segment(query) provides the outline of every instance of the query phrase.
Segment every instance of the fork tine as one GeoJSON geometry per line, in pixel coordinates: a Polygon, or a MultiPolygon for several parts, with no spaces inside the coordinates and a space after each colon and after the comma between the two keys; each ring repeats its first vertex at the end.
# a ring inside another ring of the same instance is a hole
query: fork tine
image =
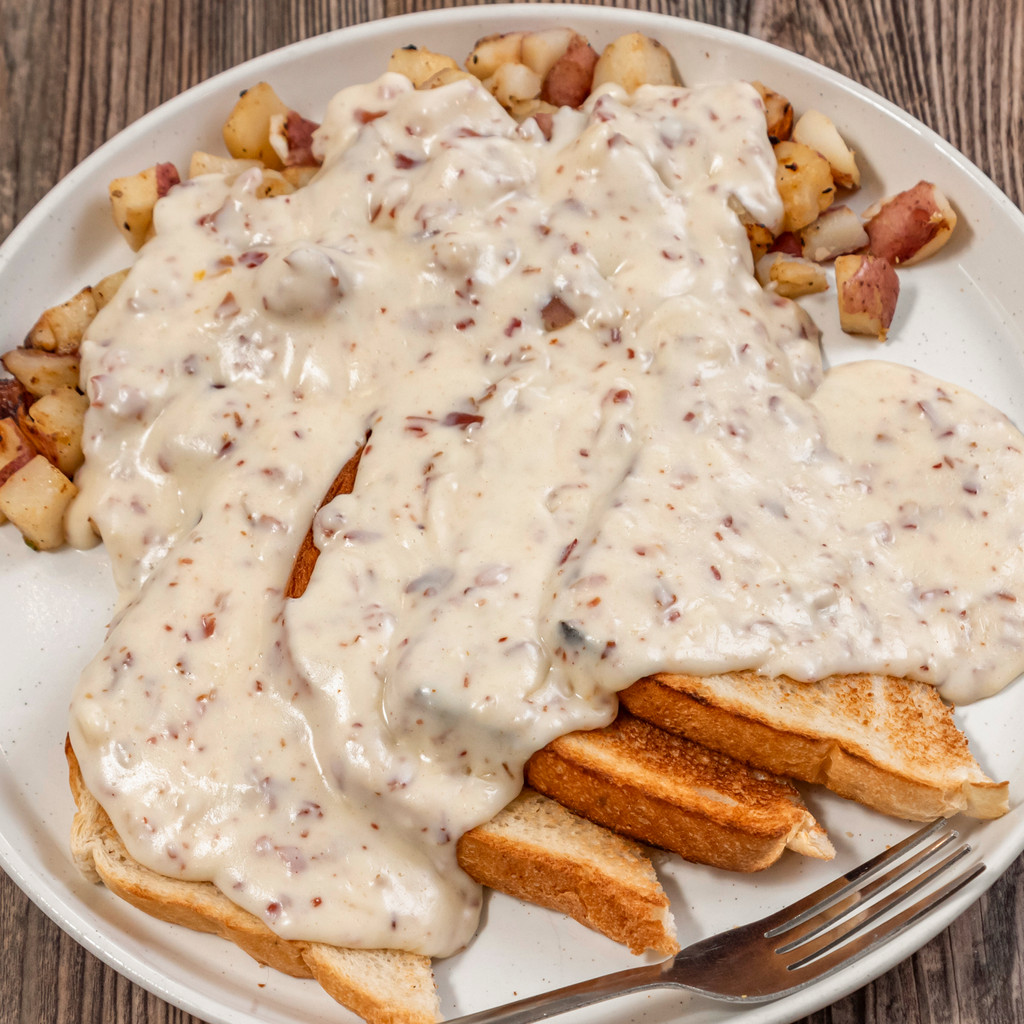
{"type": "MultiPolygon", "coordinates": [[[[824,948],[821,952],[789,965],[788,969],[795,972],[808,970],[812,972],[814,980],[832,973],[861,958],[905,931],[935,908],[954,895],[985,870],[985,864],[978,864],[961,873],[941,887],[928,893],[915,903],[898,914],[887,918],[870,931],[845,941],[841,939],[824,948]]],[[[876,915],[863,923],[860,930],[865,928],[880,915],[876,915]]]]}
{"type": "MultiPolygon", "coordinates": [[[[861,878],[842,900],[829,902],[823,911],[816,914],[805,913],[800,916],[800,921],[788,929],[778,928],[765,937],[789,936],[789,943],[776,951],[781,953],[809,941],[822,932],[835,929],[847,920],[854,911],[871,903],[880,893],[889,892],[884,904],[891,907],[900,901],[899,893],[908,893],[909,886],[899,891],[893,890],[893,884],[916,871],[959,838],[959,833],[954,830],[902,859],[897,858],[894,868],[882,874],[875,874],[866,879],[861,878]]],[[[965,844],[956,855],[957,858],[970,849],[965,844]]],[[[936,871],[944,869],[944,862],[936,871]]],[[[862,919],[866,910],[856,919],[862,919]]],[[[881,901],[872,905],[881,906],[881,901]]],[[[891,863],[887,860],[881,866],[891,863]]]]}
{"type": "Polygon", "coordinates": [[[825,921],[810,931],[777,948],[775,952],[781,956],[792,951],[801,954],[803,963],[839,945],[916,894],[969,852],[970,846],[963,844],[941,861],[916,874],[898,888],[891,888],[891,884],[906,876],[907,871],[921,867],[921,861],[915,861],[908,869],[890,873],[893,877],[886,876],[879,880],[871,895],[880,897],[871,901],[866,897],[861,911],[851,916],[849,912],[825,921]]]}
{"type": "Polygon", "coordinates": [[[948,819],[938,819],[856,867],[807,896],[759,922],[765,928],[764,937],[771,938],[784,933],[842,901],[888,866],[925,843],[949,824],[948,819]]]}

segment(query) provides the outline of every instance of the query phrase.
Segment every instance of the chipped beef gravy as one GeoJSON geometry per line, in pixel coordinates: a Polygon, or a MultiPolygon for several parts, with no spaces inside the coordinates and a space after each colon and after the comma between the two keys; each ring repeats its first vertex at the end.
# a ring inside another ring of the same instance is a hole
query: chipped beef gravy
{"type": "Polygon", "coordinates": [[[338,94],[315,141],[324,169],[296,194],[257,201],[258,171],[201,177],[176,188],[156,208],[156,232],[114,300],[90,327],[82,363],[91,404],[72,530],[83,545],[96,525],[112,557],[122,602],[108,638],[74,693],[71,734],[87,782],[137,859],[168,876],[209,880],[283,936],[448,955],[470,939],[481,894],[456,865],[456,838],[496,813],[520,788],[524,759],[556,735],[608,721],[618,688],[655,669],[711,673],[747,668],[804,679],[865,669],[931,681],[959,701],[992,692],[1024,668],[1022,597],[1023,438],[1002,416],[969,394],[910,369],[871,361],[823,373],[815,332],[793,304],[760,290],[736,207],[772,224],[781,212],[759,98],[746,84],[604,92],[556,116],[550,142],[529,122],[520,128],[473,82],[420,92],[394,74],[338,94]],[[282,597],[295,552],[328,485],[369,434],[355,489],[316,516],[319,562],[301,599],[282,597]]]}

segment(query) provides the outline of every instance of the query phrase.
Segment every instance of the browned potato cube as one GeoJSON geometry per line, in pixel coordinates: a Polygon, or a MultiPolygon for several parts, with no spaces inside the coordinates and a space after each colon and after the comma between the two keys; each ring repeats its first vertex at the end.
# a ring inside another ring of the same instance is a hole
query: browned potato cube
{"type": "Polygon", "coordinates": [[[21,348],[11,350],[0,357],[4,366],[32,396],[41,397],[64,386],[77,387],[79,380],[79,358],[77,354],[63,354],[34,349],[21,348]]]}
{"type": "Polygon", "coordinates": [[[424,90],[428,90],[441,87],[463,79],[467,79],[478,80],[468,72],[461,69],[442,68],[417,86],[418,89],[424,90]]]}
{"type": "MultiPolygon", "coordinates": [[[[0,486],[11,475],[24,466],[38,454],[18,426],[14,419],[6,417],[0,420],[0,486]]],[[[0,523],[6,522],[6,516],[0,511],[0,523]]]]}
{"type": "Polygon", "coordinates": [[[86,287],[64,303],[45,310],[26,337],[26,345],[31,348],[60,353],[76,353],[85,330],[96,315],[97,305],[92,287],[86,287]]]}
{"type": "Polygon", "coordinates": [[[794,115],[792,106],[786,97],[767,87],[759,81],[755,80],[750,83],[761,95],[765,110],[767,134],[773,145],[790,139],[793,125],[794,115]]]}
{"type": "Polygon", "coordinates": [[[153,209],[158,199],[167,194],[171,187],[181,181],[174,164],[162,162],[134,175],[116,179],[110,183],[109,190],[112,212],[115,223],[133,250],[138,250],[147,239],[153,222],[153,209]]]}
{"type": "Polygon", "coordinates": [[[790,141],[778,143],[774,148],[777,162],[776,181],[784,208],[784,221],[781,230],[795,232],[813,222],[834,201],[835,189],[828,160],[819,153],[802,144],[790,141]]]}
{"type": "Polygon", "coordinates": [[[232,158],[197,150],[191,154],[188,174],[190,179],[206,174],[215,173],[228,175],[237,174],[249,169],[262,166],[259,160],[249,160],[232,158]]]}
{"type": "Polygon", "coordinates": [[[10,418],[2,418],[0,422],[0,485],[13,473],[27,464],[38,454],[27,437],[14,420],[10,418]]]}
{"type": "Polygon", "coordinates": [[[592,89],[609,82],[618,84],[631,93],[644,84],[668,85],[679,84],[680,80],[669,51],[658,41],[637,31],[622,36],[607,45],[598,60],[594,69],[592,89]]]}
{"type": "Polygon", "coordinates": [[[795,298],[824,291],[828,286],[826,275],[820,266],[806,259],[779,252],[772,252],[762,257],[756,264],[756,277],[764,288],[771,288],[778,294],[788,298],[795,298]]]}
{"type": "Polygon", "coordinates": [[[525,32],[518,31],[509,33],[493,35],[478,40],[465,62],[466,69],[481,81],[493,75],[502,64],[510,62],[520,63],[522,59],[522,48],[525,32]]]}
{"type": "Polygon", "coordinates": [[[271,119],[276,114],[287,115],[288,107],[277,95],[269,84],[260,82],[242,93],[222,129],[224,141],[230,155],[235,158],[257,160],[269,168],[280,170],[284,164],[270,141],[271,119]]]}
{"type": "Polygon", "coordinates": [[[884,341],[893,318],[899,293],[899,281],[895,270],[887,260],[868,254],[841,255],[834,261],[841,328],[848,333],[876,336],[879,341],[884,341]]]}
{"type": "Polygon", "coordinates": [[[823,155],[829,162],[835,183],[841,187],[849,189],[858,188],[860,181],[860,174],[853,151],[849,148],[830,118],[818,111],[812,109],[804,113],[793,127],[792,140],[808,146],[823,155]]]}
{"type": "Polygon", "coordinates": [[[536,72],[524,64],[509,62],[500,66],[492,76],[485,80],[483,84],[506,110],[511,110],[513,106],[523,102],[538,99],[541,90],[542,78],[536,72]]]}
{"type": "Polygon", "coordinates": [[[551,117],[558,108],[537,98],[516,102],[510,106],[509,111],[517,121],[522,122],[531,117],[535,118],[542,129],[543,134],[550,139],[552,126],[551,117]]]}
{"type": "Polygon", "coordinates": [[[318,166],[292,166],[290,167],[285,167],[281,173],[282,177],[295,189],[301,188],[309,183],[319,170],[318,166]]]}
{"type": "Polygon", "coordinates": [[[97,310],[101,309],[109,303],[128,275],[130,268],[125,268],[105,277],[92,288],[97,310]]]}
{"type": "Polygon", "coordinates": [[[295,190],[295,186],[280,172],[267,169],[262,172],[262,179],[255,191],[255,195],[261,199],[269,197],[292,194],[295,190]]]}
{"type": "Polygon", "coordinates": [[[449,56],[433,52],[427,49],[411,45],[394,50],[387,65],[387,71],[400,73],[409,79],[418,88],[428,79],[442,69],[458,70],[458,63],[449,56]]]}
{"type": "Polygon", "coordinates": [[[29,545],[38,550],[51,550],[62,546],[65,538],[63,519],[68,506],[77,493],[76,485],[41,455],[37,455],[32,460],[10,475],[0,487],[0,510],[20,531],[29,545]]]}
{"type": "Polygon", "coordinates": [[[19,424],[38,452],[44,455],[68,477],[72,477],[84,460],[82,449],[82,439],[84,418],[89,400],[74,387],[62,387],[39,399],[24,413],[19,417],[19,424]]]}
{"type": "Polygon", "coordinates": [[[766,254],[774,241],[774,237],[770,229],[762,224],[757,223],[745,218],[743,222],[745,228],[755,264],[766,254]]]}

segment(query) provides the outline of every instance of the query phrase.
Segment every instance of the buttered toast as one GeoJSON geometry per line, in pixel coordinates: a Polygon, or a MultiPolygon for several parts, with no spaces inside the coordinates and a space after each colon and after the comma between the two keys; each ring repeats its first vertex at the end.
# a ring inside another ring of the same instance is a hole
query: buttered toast
{"type": "Polygon", "coordinates": [[[967,739],[955,724],[952,711],[931,685],[879,675],[845,675],[808,683],[745,672],[703,678],[679,674],[662,674],[643,679],[620,693],[621,702],[636,716],[763,770],[814,783],[887,814],[911,820],[929,820],[962,812],[977,818],[996,818],[1008,810],[1008,782],[995,782],[985,774],[969,750],[967,739]]]}

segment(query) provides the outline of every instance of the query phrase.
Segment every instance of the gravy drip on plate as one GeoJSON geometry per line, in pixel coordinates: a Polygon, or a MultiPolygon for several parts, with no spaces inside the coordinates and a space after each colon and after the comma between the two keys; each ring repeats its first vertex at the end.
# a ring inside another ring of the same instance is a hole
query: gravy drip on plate
{"type": "Polygon", "coordinates": [[[934,682],[961,699],[991,691],[1021,671],[1021,435],[980,400],[915,371],[880,363],[854,364],[823,377],[816,334],[794,305],[759,289],[736,208],[770,224],[781,214],[759,100],[747,85],[604,91],[554,118],[553,138],[514,123],[474,82],[416,93],[403,78],[389,75],[336,96],[316,140],[324,168],[309,186],[290,196],[256,200],[259,171],[190,180],[157,204],[156,229],[125,284],[90,329],[82,360],[91,403],[73,532],[84,545],[94,524],[109,549],[122,598],[114,626],[73,696],[71,735],[87,781],[137,860],[169,876],[210,881],[285,937],[448,955],[473,935],[481,894],[455,864],[458,835],[496,813],[520,789],[524,759],[556,735],[609,721],[618,689],[654,669],[711,673],[747,667],[811,680],[832,672],[878,670],[934,682]],[[299,544],[330,481],[368,436],[354,493],[332,501],[315,518],[320,557],[303,597],[286,601],[282,592],[299,544]]]}

